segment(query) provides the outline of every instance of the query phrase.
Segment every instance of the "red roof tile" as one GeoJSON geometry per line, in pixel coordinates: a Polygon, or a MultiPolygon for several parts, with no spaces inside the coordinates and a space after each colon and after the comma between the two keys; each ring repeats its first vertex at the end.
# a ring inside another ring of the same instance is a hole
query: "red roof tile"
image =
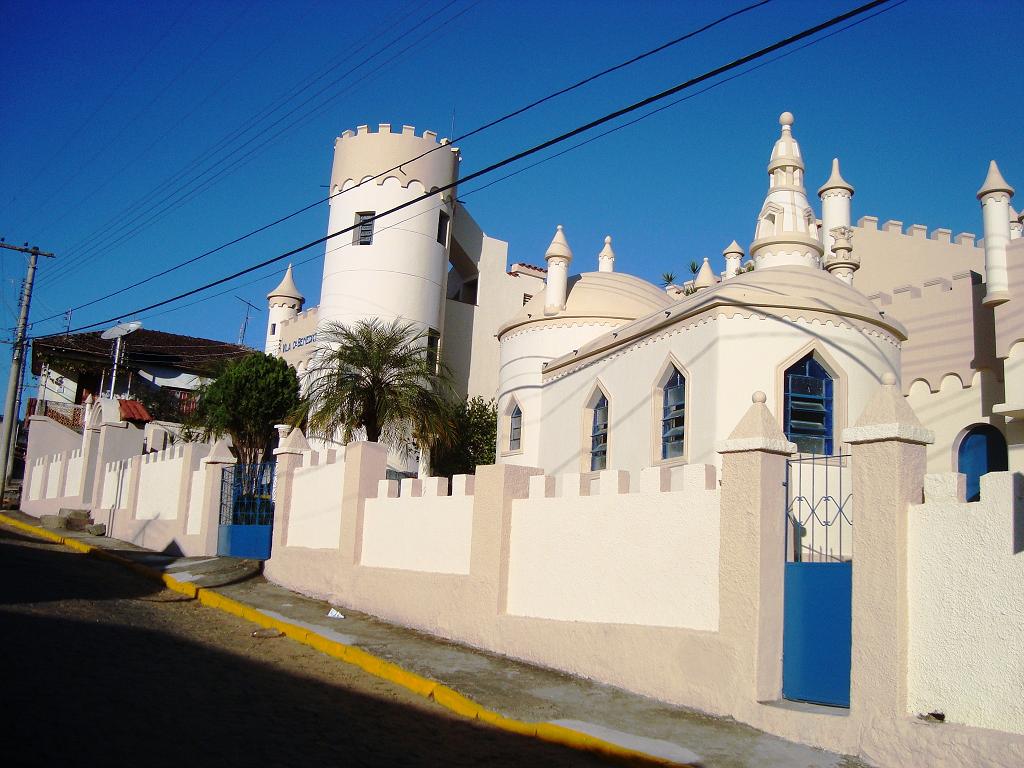
{"type": "Polygon", "coordinates": [[[120,419],[128,421],[139,421],[148,422],[153,420],[147,410],[141,402],[135,400],[125,399],[119,399],[120,413],[120,419]]]}

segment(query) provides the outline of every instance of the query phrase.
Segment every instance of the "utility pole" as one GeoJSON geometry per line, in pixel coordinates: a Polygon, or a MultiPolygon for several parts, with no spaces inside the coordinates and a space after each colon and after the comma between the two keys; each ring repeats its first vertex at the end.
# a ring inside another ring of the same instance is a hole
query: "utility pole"
{"type": "Polygon", "coordinates": [[[12,352],[12,362],[5,402],[3,426],[0,438],[0,501],[3,500],[8,480],[8,470],[9,458],[13,453],[12,436],[17,415],[15,410],[19,386],[21,381],[25,355],[25,338],[37,259],[40,255],[51,259],[55,254],[42,251],[36,246],[16,246],[8,244],[0,237],[0,248],[7,249],[29,254],[29,263],[21,295],[19,315],[12,352]]]}

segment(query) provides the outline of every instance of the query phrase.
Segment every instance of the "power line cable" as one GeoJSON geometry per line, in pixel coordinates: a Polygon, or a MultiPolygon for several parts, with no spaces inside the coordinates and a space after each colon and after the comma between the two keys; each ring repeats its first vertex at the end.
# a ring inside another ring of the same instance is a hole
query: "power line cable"
{"type": "MultiPolygon", "coordinates": [[[[382,48],[353,67],[242,143],[208,168],[164,195],[161,199],[132,218],[117,224],[104,243],[102,239],[84,247],[75,257],[76,263],[62,271],[61,277],[67,276],[70,271],[78,269],[83,262],[101,250],[111,248],[123,242],[168,212],[180,206],[224,176],[224,168],[209,179],[201,180],[220,165],[231,160],[250,144],[260,138],[264,132],[274,128],[304,106],[343,80],[362,66],[383,53],[399,41],[419,28],[427,21],[442,13],[458,0],[451,0],[447,4],[410,29],[400,35],[382,48]],[[161,205],[165,205],[140,224],[139,220],[161,205]],[[196,182],[202,185],[199,190],[188,190],[196,182]],[[183,192],[176,200],[171,198],[183,192]],[[110,242],[111,237],[117,238],[110,242]]],[[[469,10],[481,1],[477,0],[453,17],[443,21],[424,34],[420,39],[405,47],[397,54],[369,74],[377,72],[400,55],[415,47],[419,43],[469,10]]],[[[252,152],[234,161],[227,171],[232,170],[241,163],[249,161],[254,157],[253,152],[263,147],[295,125],[296,121],[262,143],[252,152]]],[[[346,90],[351,90],[357,83],[353,83],[346,90]]],[[[342,95],[337,93],[332,99],[342,95]]]]}
{"type": "MultiPolygon", "coordinates": [[[[618,64],[603,70],[545,96],[459,136],[451,141],[456,142],[471,137],[562,95],[566,94],[598,79],[658,53],[715,27],[731,19],[774,1],[761,0],[722,16],[711,22],[618,64]]],[[[362,180],[352,187],[326,196],[256,229],[250,231],[223,244],[122,288],[73,308],[74,311],[90,306],[145,284],[254,236],[353,189],[376,180],[382,176],[448,145],[441,144],[398,165],[380,172],[368,179],[362,180]]],[[[42,322],[53,318],[45,318],[42,322]]]]}
{"type": "MultiPolygon", "coordinates": [[[[21,192],[25,193],[41,178],[50,170],[56,160],[78,137],[87,126],[104,110],[111,100],[139,70],[152,53],[159,48],[170,33],[182,19],[187,11],[194,4],[194,0],[185,4],[177,15],[159,36],[155,43],[146,46],[142,54],[104,98],[88,116],[65,140],[58,149],[54,151],[41,169],[32,175],[26,185],[22,188],[21,192]]],[[[6,210],[17,198],[17,194],[0,208],[0,212],[6,210]]]]}
{"type": "MultiPolygon", "coordinates": [[[[73,245],[66,253],[74,255],[118,224],[123,222],[133,211],[148,203],[209,158],[215,155],[232,142],[248,132],[261,130],[259,123],[267,117],[282,108],[290,101],[313,85],[346,61],[352,58],[377,39],[376,30],[372,33],[364,36],[364,42],[352,51],[330,61],[325,69],[314,72],[301,87],[292,86],[254,116],[250,117],[180,169],[133,203],[129,205],[91,234],[73,245]]],[[[402,18],[384,25],[383,29],[388,29],[405,20],[410,14],[406,14],[402,18]]]]}
{"type": "MultiPolygon", "coordinates": [[[[474,179],[478,178],[628,114],[665,99],[675,94],[761,58],[888,3],[893,0],[872,0],[872,1],[767,46],[632,104],[614,111],[537,145],[505,158],[470,174],[459,180],[425,193],[368,219],[375,221],[474,179]]],[[[163,300],[111,318],[75,328],[75,332],[113,322],[122,316],[131,316],[178,301],[295,255],[343,234],[354,231],[360,224],[356,223],[327,235],[218,279],[163,300]]]]}

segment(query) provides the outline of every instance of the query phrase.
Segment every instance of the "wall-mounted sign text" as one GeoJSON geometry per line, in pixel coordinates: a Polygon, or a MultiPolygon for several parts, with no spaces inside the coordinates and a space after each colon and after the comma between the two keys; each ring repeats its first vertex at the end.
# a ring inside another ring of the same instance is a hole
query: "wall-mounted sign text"
{"type": "Polygon", "coordinates": [[[317,333],[315,331],[314,333],[301,337],[290,342],[285,342],[282,348],[282,352],[287,352],[291,350],[314,342],[317,337],[317,333]]]}

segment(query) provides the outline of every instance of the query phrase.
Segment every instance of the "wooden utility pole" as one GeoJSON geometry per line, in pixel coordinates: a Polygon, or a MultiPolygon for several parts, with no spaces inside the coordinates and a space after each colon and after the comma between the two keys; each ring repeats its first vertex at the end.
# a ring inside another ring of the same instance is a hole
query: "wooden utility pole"
{"type": "Polygon", "coordinates": [[[27,242],[22,246],[9,245],[0,238],[0,248],[7,249],[29,254],[29,263],[21,295],[19,315],[12,352],[12,361],[5,403],[2,431],[0,438],[0,500],[3,499],[9,477],[9,458],[13,453],[12,437],[17,416],[16,405],[19,386],[21,381],[25,355],[25,339],[37,259],[40,255],[51,259],[55,254],[42,251],[37,246],[29,246],[27,242]]]}

